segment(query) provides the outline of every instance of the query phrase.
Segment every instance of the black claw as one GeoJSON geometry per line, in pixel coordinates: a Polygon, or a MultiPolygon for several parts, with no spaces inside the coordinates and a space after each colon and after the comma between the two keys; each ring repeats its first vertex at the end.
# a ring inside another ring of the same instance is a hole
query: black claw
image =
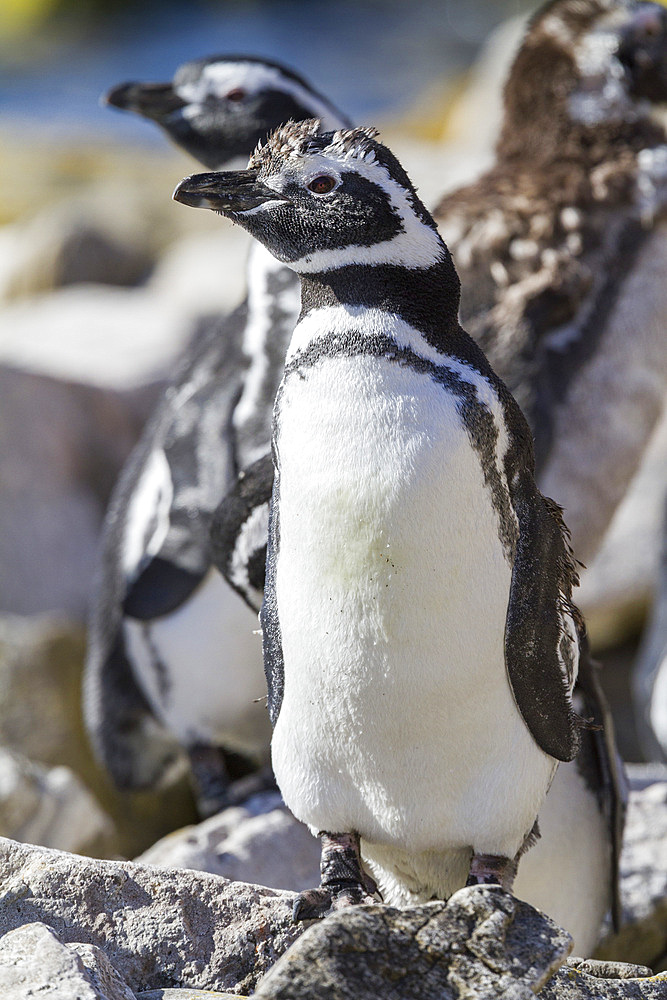
{"type": "Polygon", "coordinates": [[[332,911],[332,896],[327,890],[319,888],[304,891],[296,897],[293,906],[292,916],[295,923],[307,920],[321,919],[332,911]]]}

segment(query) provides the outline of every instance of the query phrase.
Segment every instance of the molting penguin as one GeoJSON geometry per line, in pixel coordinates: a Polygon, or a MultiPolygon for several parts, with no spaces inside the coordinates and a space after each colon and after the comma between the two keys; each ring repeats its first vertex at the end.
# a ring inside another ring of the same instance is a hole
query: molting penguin
{"type": "Polygon", "coordinates": [[[401,166],[369,129],[343,130],[318,136],[317,121],[283,126],[255,153],[246,172],[198,175],[181,182],[173,196],[184,204],[215,209],[243,226],[302,277],[302,312],[291,341],[274,411],[275,484],[272,497],[265,596],[261,614],[275,773],[287,805],[322,838],[322,886],[298,897],[294,916],[306,919],[374,897],[375,881],[362,865],[362,857],[389,903],[447,897],[464,883],[494,882],[511,889],[519,857],[535,835],[536,819],[559,760],[572,760],[579,744],[571,694],[577,674],[581,623],[570,598],[576,575],[559,509],[534,484],[531,433],[515,401],[458,322],[459,283],[449,253],[401,166]]]}
{"type": "Polygon", "coordinates": [[[461,320],[520,402],[534,433],[539,485],[566,509],[575,555],[586,563],[595,555],[615,510],[626,491],[663,406],[667,384],[667,341],[664,336],[667,289],[663,276],[667,261],[667,134],[658,114],[667,97],[667,11],[658,4],[631,0],[551,0],[533,17],[504,87],[505,114],[494,166],[475,183],[445,196],[433,214],[451,251],[462,281],[461,320]]]}
{"type": "MultiPolygon", "coordinates": [[[[120,477],[105,522],[100,565],[93,596],[85,684],[85,718],[97,754],[121,789],[155,787],[182,748],[187,752],[199,810],[205,816],[229,802],[227,766],[231,750],[255,762],[268,758],[270,732],[262,697],[264,689],[256,618],[212,567],[209,527],[211,514],[236,477],[268,445],[271,407],[282,369],[285,350],[300,310],[298,278],[255,243],[248,265],[248,299],[229,318],[204,321],[120,477]]],[[[209,164],[224,165],[242,154],[247,158],[259,138],[290,116],[325,115],[330,128],[346,122],[327,101],[292,71],[275,63],[246,57],[217,57],[181,66],[171,84],[126,84],[109,92],[107,102],[157,121],[172,138],[209,164]]],[[[254,582],[251,535],[247,532],[243,573],[250,591],[254,582]]],[[[264,555],[267,517],[260,511],[260,551],[264,555]]]]}

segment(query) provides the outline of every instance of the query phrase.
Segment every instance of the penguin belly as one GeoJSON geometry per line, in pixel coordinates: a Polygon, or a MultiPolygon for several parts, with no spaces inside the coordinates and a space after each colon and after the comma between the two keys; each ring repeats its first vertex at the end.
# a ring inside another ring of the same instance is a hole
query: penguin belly
{"type": "Polygon", "coordinates": [[[270,727],[264,699],[265,683],[261,667],[261,646],[256,615],[244,604],[215,570],[211,570],[191,597],[173,613],[144,623],[126,618],[124,622],[125,640],[137,680],[157,717],[186,746],[200,743],[225,746],[243,753],[267,756],[270,739],[270,727]]]}
{"type": "MultiPolygon", "coordinates": [[[[277,413],[279,539],[277,544],[275,590],[284,661],[284,695],[271,746],[275,773],[287,805],[314,831],[358,831],[366,858],[374,852],[383,867],[403,871],[415,866],[414,885],[470,856],[470,850],[513,856],[533,825],[556,765],[537,745],[515,706],[504,663],[504,632],[512,569],[499,537],[498,517],[456,398],[429,377],[387,359],[358,357],[327,359],[285,381],[277,413]]],[[[451,879],[443,876],[446,885],[430,892],[445,895],[451,879]]]]}

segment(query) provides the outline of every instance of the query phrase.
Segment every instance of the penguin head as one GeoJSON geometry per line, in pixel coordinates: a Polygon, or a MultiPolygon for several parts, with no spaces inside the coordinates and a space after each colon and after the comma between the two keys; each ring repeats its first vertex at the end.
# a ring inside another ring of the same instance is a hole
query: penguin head
{"type": "Polygon", "coordinates": [[[667,101],[667,12],[660,4],[646,0],[550,0],[530,20],[525,37],[512,66],[505,88],[505,117],[499,147],[500,154],[552,158],[569,149],[568,141],[586,145],[599,139],[611,143],[636,131],[638,122],[648,121],[653,113],[653,104],[667,101]]]}
{"type": "Polygon", "coordinates": [[[428,267],[443,260],[447,253],[433,222],[400,164],[387,148],[377,141],[375,129],[361,128],[320,133],[318,119],[297,123],[291,122],[275,131],[266,143],[257,148],[246,171],[195,175],[179,183],[174,193],[175,200],[191,206],[213,209],[243,226],[278,259],[299,273],[318,273],[347,266],[384,264],[418,268],[428,267]]]}
{"type": "Polygon", "coordinates": [[[125,83],[110,90],[102,99],[112,106],[131,111],[154,121],[164,129],[172,140],[206,166],[221,168],[240,156],[245,162],[254,147],[279,125],[291,119],[298,120],[319,116],[329,129],[348,123],[345,118],[321,95],[296,73],[276,62],[245,56],[216,56],[186,63],[178,69],[170,83],[125,83]]]}

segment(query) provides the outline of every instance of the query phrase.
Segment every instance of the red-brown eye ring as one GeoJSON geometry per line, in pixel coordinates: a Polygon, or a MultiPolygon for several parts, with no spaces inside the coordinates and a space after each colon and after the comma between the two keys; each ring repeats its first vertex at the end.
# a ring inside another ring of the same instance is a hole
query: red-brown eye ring
{"type": "Polygon", "coordinates": [[[238,88],[234,88],[227,93],[226,98],[227,100],[235,102],[243,100],[245,96],[245,91],[240,87],[238,88]]]}
{"type": "Polygon", "coordinates": [[[308,183],[307,188],[314,193],[321,195],[328,193],[335,187],[337,182],[336,178],[330,175],[323,174],[315,177],[310,181],[308,183]]]}

